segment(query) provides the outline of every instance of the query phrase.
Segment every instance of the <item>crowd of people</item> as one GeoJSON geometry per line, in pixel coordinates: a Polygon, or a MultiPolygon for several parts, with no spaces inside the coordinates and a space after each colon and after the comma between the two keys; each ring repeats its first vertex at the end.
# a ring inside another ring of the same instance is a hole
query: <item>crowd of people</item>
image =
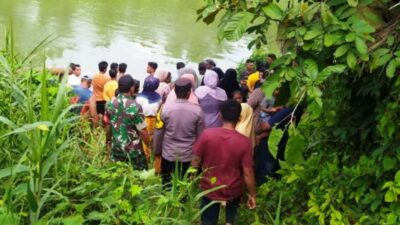
{"type": "MultiPolygon", "coordinates": [[[[81,67],[76,64],[71,64],[71,69],[67,84],[75,95],[71,103],[79,103],[75,111],[92,122],[94,126],[105,126],[107,153],[110,160],[129,163],[133,168],[139,170],[153,168],[160,175],[164,189],[168,190],[171,184],[172,174],[178,174],[181,179],[187,174],[189,167],[197,168],[202,171],[201,190],[217,189],[202,198],[201,207],[207,206],[213,201],[226,202],[226,224],[234,224],[238,207],[246,187],[248,195],[247,206],[251,209],[256,208],[256,186],[265,183],[268,176],[278,178],[279,160],[285,160],[284,150],[288,136],[287,127],[288,123],[298,121],[302,113],[301,107],[287,107],[278,105],[276,99],[281,93],[277,89],[272,96],[265,96],[262,87],[266,77],[273,73],[269,67],[276,57],[270,53],[263,62],[255,62],[250,59],[246,61],[246,68],[239,78],[236,69],[229,69],[223,72],[211,58],[198,64],[198,73],[181,62],[177,63],[178,80],[172,82],[171,71],[161,68],[154,62],[148,62],[147,74],[141,91],[139,81],[127,73],[127,63],[112,63],[109,69],[108,63],[103,61],[98,64],[99,72],[92,77],[81,74],[81,67]],[[268,138],[272,127],[284,130],[284,134],[278,146],[278,154],[274,157],[268,149],[268,138]]],[[[217,224],[220,203],[212,205],[202,212],[202,224],[217,224]]]]}

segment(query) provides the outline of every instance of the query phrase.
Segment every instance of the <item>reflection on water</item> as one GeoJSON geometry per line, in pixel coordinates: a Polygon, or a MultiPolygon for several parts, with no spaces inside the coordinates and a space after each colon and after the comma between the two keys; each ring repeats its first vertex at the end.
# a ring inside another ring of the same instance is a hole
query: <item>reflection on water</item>
{"type": "Polygon", "coordinates": [[[103,60],[128,63],[128,72],[141,79],[145,74],[145,69],[147,61],[157,61],[161,67],[166,67],[175,73],[175,62],[180,61],[188,62],[192,66],[197,66],[193,62],[198,62],[207,57],[214,58],[222,68],[227,69],[249,55],[245,43],[218,43],[216,36],[217,29],[215,25],[207,26],[200,22],[195,24],[196,16],[195,12],[202,4],[202,0],[116,0],[110,1],[100,0],[0,0],[0,24],[4,26],[10,23],[13,24],[16,36],[17,48],[22,51],[26,51],[48,35],[52,34],[58,37],[47,51],[49,58],[47,62],[49,66],[65,67],[70,61],[82,64],[83,70],[95,72],[98,61],[103,60]]]}

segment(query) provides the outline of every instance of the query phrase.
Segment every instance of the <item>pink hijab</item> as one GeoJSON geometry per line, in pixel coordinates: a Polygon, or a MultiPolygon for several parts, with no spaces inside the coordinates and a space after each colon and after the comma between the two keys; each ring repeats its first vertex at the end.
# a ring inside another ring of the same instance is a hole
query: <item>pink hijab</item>
{"type": "Polygon", "coordinates": [[[158,88],[156,91],[162,98],[162,99],[164,102],[171,91],[170,85],[165,82],[165,81],[170,73],[168,70],[162,69],[157,69],[154,75],[154,76],[160,80],[160,83],[158,88]]]}
{"type": "Polygon", "coordinates": [[[205,86],[200,86],[200,87],[196,89],[195,94],[199,99],[203,99],[206,95],[210,95],[213,98],[219,101],[223,101],[227,100],[227,96],[225,91],[217,86],[219,81],[219,78],[217,73],[211,70],[207,70],[205,73],[204,78],[204,82],[205,86]]]}
{"type": "MultiPolygon", "coordinates": [[[[168,103],[175,102],[175,101],[177,98],[176,94],[174,90],[172,90],[169,94],[165,102],[166,103],[168,103]]],[[[185,74],[180,77],[182,78],[186,78],[190,80],[192,84],[192,88],[195,87],[196,83],[196,82],[195,78],[193,74],[185,74]]],[[[194,95],[193,90],[192,90],[188,100],[189,103],[196,104],[198,105],[199,103],[198,98],[194,95]]]]}

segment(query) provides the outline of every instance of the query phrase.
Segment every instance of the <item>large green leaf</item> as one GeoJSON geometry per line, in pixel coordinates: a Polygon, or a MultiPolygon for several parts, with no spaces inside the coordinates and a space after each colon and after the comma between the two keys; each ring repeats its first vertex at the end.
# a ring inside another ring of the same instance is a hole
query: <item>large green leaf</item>
{"type": "Polygon", "coordinates": [[[358,4],[358,0],[347,0],[348,4],[352,7],[356,7],[358,4]]]}
{"type": "Polygon", "coordinates": [[[23,172],[29,171],[29,167],[25,165],[16,165],[11,167],[5,168],[0,170],[0,179],[6,177],[11,176],[13,174],[17,174],[23,172]]]}
{"type": "Polygon", "coordinates": [[[283,11],[278,5],[274,3],[271,3],[266,6],[262,8],[262,9],[266,15],[272,19],[277,20],[282,20],[284,16],[284,12],[283,11]]]}
{"type": "Polygon", "coordinates": [[[239,12],[235,14],[234,14],[228,22],[222,27],[224,39],[225,38],[228,40],[235,41],[239,40],[244,34],[251,21],[253,14],[248,12],[239,12]]]}
{"type": "Polygon", "coordinates": [[[263,91],[265,95],[265,96],[269,96],[269,97],[273,96],[273,92],[274,92],[276,88],[280,87],[281,83],[280,82],[280,78],[279,73],[274,73],[273,75],[267,78],[266,83],[265,81],[262,87],[263,91]]]}
{"type": "Polygon", "coordinates": [[[394,76],[396,69],[398,65],[397,61],[394,59],[392,59],[389,63],[387,67],[386,68],[386,75],[390,78],[392,78],[394,76]]]}
{"type": "Polygon", "coordinates": [[[340,46],[340,47],[335,50],[334,54],[335,58],[338,58],[346,54],[347,52],[350,48],[351,47],[347,44],[343,45],[340,46]]]}
{"type": "Polygon", "coordinates": [[[360,19],[356,19],[351,26],[351,27],[355,32],[360,33],[371,33],[375,32],[375,28],[370,25],[369,23],[364,20],[360,19]]]}
{"type": "Polygon", "coordinates": [[[323,69],[319,74],[317,80],[318,83],[322,83],[324,81],[331,75],[335,73],[342,73],[346,68],[346,66],[344,65],[332,65],[334,66],[329,66],[323,69]]]}
{"type": "Polygon", "coordinates": [[[354,69],[356,65],[357,61],[355,54],[353,52],[349,52],[347,55],[347,63],[350,68],[354,69]]]}
{"type": "Polygon", "coordinates": [[[306,143],[304,136],[300,134],[300,133],[292,124],[289,129],[289,139],[287,144],[285,156],[288,163],[293,163],[291,164],[302,162],[300,161],[304,160],[303,153],[306,143]]]}
{"type": "Polygon", "coordinates": [[[316,2],[314,3],[313,3],[309,6],[308,7],[303,14],[303,17],[306,22],[310,22],[314,17],[314,16],[318,11],[320,7],[320,3],[316,2]]]}
{"type": "Polygon", "coordinates": [[[48,121],[39,121],[41,122],[36,122],[31,124],[27,124],[8,133],[3,135],[1,138],[14,134],[22,133],[36,129],[45,130],[52,126],[54,124],[48,121]]]}
{"type": "Polygon", "coordinates": [[[357,51],[361,54],[367,54],[368,50],[368,48],[365,42],[362,38],[358,37],[355,38],[355,43],[357,51]]]}
{"type": "Polygon", "coordinates": [[[317,78],[318,72],[318,66],[316,62],[314,60],[310,59],[306,59],[303,64],[304,64],[304,70],[305,74],[311,78],[313,80],[315,80],[317,78]]]}
{"type": "Polygon", "coordinates": [[[268,144],[269,150],[273,157],[276,159],[278,150],[278,145],[284,133],[284,131],[280,129],[274,128],[271,131],[271,132],[268,139],[268,144]]]}
{"type": "Polygon", "coordinates": [[[304,36],[304,40],[311,40],[319,36],[323,33],[323,30],[319,29],[313,29],[308,31],[307,31],[304,36]]]}

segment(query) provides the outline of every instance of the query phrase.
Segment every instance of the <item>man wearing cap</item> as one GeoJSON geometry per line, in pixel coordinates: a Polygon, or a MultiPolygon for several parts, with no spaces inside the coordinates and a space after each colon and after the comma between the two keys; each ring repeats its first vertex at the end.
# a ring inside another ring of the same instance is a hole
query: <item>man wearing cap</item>
{"type": "Polygon", "coordinates": [[[162,183],[168,187],[170,186],[171,176],[174,172],[177,162],[178,168],[178,173],[181,178],[183,177],[190,165],[192,158],[193,152],[192,148],[197,139],[204,128],[203,113],[200,106],[187,102],[191,92],[191,80],[184,78],[180,78],[175,83],[175,91],[177,98],[174,102],[166,103],[162,110],[161,119],[164,123],[163,132],[164,130],[163,138],[154,141],[162,141],[162,143],[155,143],[161,146],[162,151],[161,154],[162,158],[161,167],[162,183]]]}
{"type": "Polygon", "coordinates": [[[107,103],[106,108],[105,122],[108,125],[106,130],[107,132],[107,145],[111,144],[110,160],[115,161],[120,161],[129,163],[134,169],[139,170],[147,169],[147,161],[143,149],[142,142],[148,143],[149,139],[141,107],[136,103],[133,96],[137,93],[134,79],[128,75],[123,75],[118,82],[118,96],[114,99],[107,103]]]}

